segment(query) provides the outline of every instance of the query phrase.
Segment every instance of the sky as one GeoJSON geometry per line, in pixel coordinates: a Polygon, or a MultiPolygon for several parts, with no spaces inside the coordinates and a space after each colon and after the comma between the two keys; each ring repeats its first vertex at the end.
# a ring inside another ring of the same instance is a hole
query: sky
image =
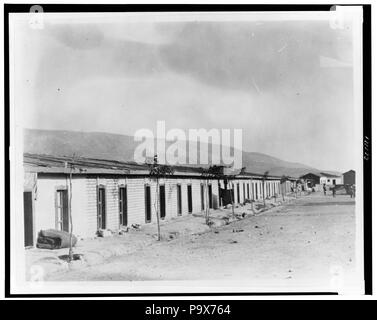
{"type": "Polygon", "coordinates": [[[27,22],[19,22],[15,27],[14,45],[15,105],[22,115],[22,126],[27,128],[105,132],[132,135],[139,129],[148,128],[155,132],[157,120],[165,120],[167,128],[193,129],[198,128],[241,128],[243,132],[243,150],[265,153],[285,160],[299,162],[321,169],[345,171],[355,167],[354,148],[353,55],[352,27],[346,24],[342,29],[333,29],[327,21],[304,20],[298,21],[241,21],[229,19],[222,21],[166,21],[118,19],[103,21],[99,18],[86,21],[73,17],[65,21],[46,20],[42,29],[31,29],[27,22]]]}

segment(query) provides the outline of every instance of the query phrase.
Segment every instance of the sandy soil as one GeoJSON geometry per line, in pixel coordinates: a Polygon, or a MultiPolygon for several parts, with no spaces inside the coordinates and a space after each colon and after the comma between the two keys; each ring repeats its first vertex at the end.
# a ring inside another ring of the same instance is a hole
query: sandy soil
{"type": "Polygon", "coordinates": [[[335,275],[341,274],[347,279],[355,274],[355,201],[348,196],[324,196],[318,192],[310,195],[301,197],[292,203],[274,208],[258,216],[254,216],[198,235],[185,235],[171,241],[156,242],[136,252],[108,259],[105,263],[83,269],[53,274],[46,280],[69,280],[73,281],[90,280],[229,280],[255,281],[253,283],[282,282],[287,284],[303,285],[309,281],[317,284],[330,283],[335,275]]]}

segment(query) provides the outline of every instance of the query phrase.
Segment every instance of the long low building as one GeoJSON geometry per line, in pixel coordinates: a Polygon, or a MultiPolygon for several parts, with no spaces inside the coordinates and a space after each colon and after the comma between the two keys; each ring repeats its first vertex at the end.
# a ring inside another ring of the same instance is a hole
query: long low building
{"type": "Polygon", "coordinates": [[[116,230],[136,224],[156,223],[156,206],[159,206],[160,218],[164,220],[195,213],[203,212],[207,206],[213,210],[230,202],[243,203],[247,200],[256,200],[290,192],[295,183],[295,179],[291,178],[281,184],[280,177],[263,175],[244,172],[228,173],[224,172],[219,176],[206,175],[204,168],[179,166],[172,166],[172,173],[159,178],[158,193],[156,179],[150,175],[150,167],[146,164],[142,164],[85,158],[70,158],[44,155],[24,154],[24,225],[25,246],[34,246],[38,232],[44,229],[55,229],[69,231],[70,209],[73,223],[73,233],[81,237],[94,237],[100,229],[116,230]]]}

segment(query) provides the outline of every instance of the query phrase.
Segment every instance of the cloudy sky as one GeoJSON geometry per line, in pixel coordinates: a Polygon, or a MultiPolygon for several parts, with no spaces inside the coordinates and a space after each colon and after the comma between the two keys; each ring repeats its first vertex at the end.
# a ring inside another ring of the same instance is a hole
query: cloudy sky
{"type": "Polygon", "coordinates": [[[352,30],[347,24],[343,29],[332,29],[327,21],[219,21],[131,22],[126,18],[101,22],[101,19],[84,22],[77,18],[62,22],[45,21],[43,29],[31,29],[27,22],[18,24],[15,33],[15,105],[23,114],[23,126],[28,128],[107,132],[133,135],[139,128],[149,128],[155,131],[157,120],[165,120],[168,128],[243,128],[243,150],[261,152],[287,160],[300,162],[322,169],[345,171],[354,167],[353,130],[354,107],[353,103],[352,30]]]}

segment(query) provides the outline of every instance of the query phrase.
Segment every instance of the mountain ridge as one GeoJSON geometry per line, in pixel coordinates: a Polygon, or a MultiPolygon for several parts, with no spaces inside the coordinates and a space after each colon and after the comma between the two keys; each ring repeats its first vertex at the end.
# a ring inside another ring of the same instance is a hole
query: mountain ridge
{"type": "MultiPolygon", "coordinates": [[[[24,153],[45,154],[60,156],[68,156],[74,153],[78,156],[123,161],[134,161],[133,157],[134,151],[139,142],[135,142],[133,137],[127,135],[99,132],[86,132],[62,130],[24,129],[24,153]]],[[[298,162],[292,162],[280,159],[279,158],[258,152],[242,151],[242,164],[248,171],[253,173],[262,174],[268,171],[268,174],[277,176],[286,175],[294,177],[298,177],[309,172],[316,174],[323,172],[335,172],[327,170],[320,170],[298,162]]]]}

